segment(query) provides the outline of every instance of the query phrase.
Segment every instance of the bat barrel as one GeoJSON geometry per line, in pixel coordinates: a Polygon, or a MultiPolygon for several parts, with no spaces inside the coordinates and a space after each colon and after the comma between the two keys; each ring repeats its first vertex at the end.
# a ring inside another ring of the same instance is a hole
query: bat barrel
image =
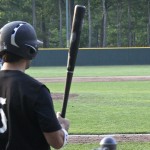
{"type": "Polygon", "coordinates": [[[70,46],[68,54],[68,59],[69,57],[68,61],[67,70],[70,71],[74,71],[75,64],[78,51],[79,44],[80,40],[80,38],[83,22],[85,11],[85,6],[80,5],[76,5],[74,10],[74,14],[73,19],[71,32],[70,39],[70,46]]]}

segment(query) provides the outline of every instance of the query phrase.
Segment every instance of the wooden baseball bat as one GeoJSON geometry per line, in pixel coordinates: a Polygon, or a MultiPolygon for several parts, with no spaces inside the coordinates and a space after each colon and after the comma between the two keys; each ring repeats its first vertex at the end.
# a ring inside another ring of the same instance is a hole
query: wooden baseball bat
{"type": "Polygon", "coordinates": [[[63,103],[61,115],[64,119],[65,117],[66,111],[68,102],[69,94],[72,81],[73,74],[75,66],[78,50],[79,46],[80,38],[83,22],[83,20],[85,12],[85,6],[80,5],[76,5],[74,9],[74,13],[73,17],[71,33],[70,40],[70,45],[68,53],[67,71],[67,73],[65,89],[63,103]]]}

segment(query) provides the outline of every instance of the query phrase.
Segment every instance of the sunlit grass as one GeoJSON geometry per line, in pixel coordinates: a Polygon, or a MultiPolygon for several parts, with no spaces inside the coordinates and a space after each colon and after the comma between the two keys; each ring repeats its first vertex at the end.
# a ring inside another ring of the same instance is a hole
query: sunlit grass
{"type": "MultiPolygon", "coordinates": [[[[87,66],[89,67],[83,66],[76,66],[74,72],[74,76],[149,76],[150,74],[150,66],[148,65],[143,65],[143,66],[138,65],[136,66],[87,66]]],[[[66,75],[66,67],[32,67],[26,71],[29,74],[34,77],[65,77],[66,75]]]]}
{"type": "MultiPolygon", "coordinates": [[[[135,133],[149,133],[150,129],[150,125],[149,121],[150,111],[149,112],[150,104],[150,81],[132,81],[128,82],[83,82],[79,83],[73,82],[72,84],[70,93],[74,93],[79,96],[73,98],[71,97],[69,98],[66,116],[71,122],[69,134],[96,134],[135,133]]],[[[75,69],[74,76],[111,76],[150,76],[150,66],[148,65],[146,66],[111,66],[81,67],[77,66],[75,69]]],[[[66,77],[66,67],[33,67],[26,72],[34,77],[66,77]]],[[[134,142],[119,142],[116,149],[123,150],[148,150],[150,147],[150,142],[134,142]]],[[[99,147],[99,143],[87,144],[73,144],[69,143],[63,150],[91,150],[95,148],[99,147]]],[[[52,93],[59,93],[64,94],[64,89],[65,83],[48,83],[46,84],[52,93]]],[[[61,111],[62,105],[62,100],[54,100],[54,106],[56,111],[61,111]]]]}

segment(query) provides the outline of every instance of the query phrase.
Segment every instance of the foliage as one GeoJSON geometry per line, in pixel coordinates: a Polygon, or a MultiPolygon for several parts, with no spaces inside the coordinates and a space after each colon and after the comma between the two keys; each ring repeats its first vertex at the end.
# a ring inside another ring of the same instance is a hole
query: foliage
{"type": "MultiPolygon", "coordinates": [[[[130,46],[130,42],[132,46],[149,46],[150,40],[149,36],[150,34],[150,27],[149,23],[150,17],[150,9],[149,0],[134,0],[130,1],[116,0],[105,0],[105,4],[107,13],[107,24],[105,25],[106,33],[105,31],[106,41],[106,47],[126,46],[130,46]]],[[[66,4],[67,0],[46,0],[42,1],[38,0],[0,0],[1,5],[0,6],[0,28],[5,24],[10,21],[17,20],[21,20],[26,21],[32,24],[33,23],[32,6],[32,1],[35,1],[35,6],[36,26],[35,26],[39,39],[43,40],[44,44],[43,47],[59,47],[60,43],[59,32],[60,28],[60,10],[61,12],[62,22],[61,26],[63,33],[62,31],[61,41],[63,41],[62,47],[66,47],[66,4]],[[59,8],[59,1],[61,1],[61,11],[59,8]]],[[[103,25],[102,27],[103,21],[102,17],[103,15],[103,6],[102,4],[103,0],[90,0],[91,16],[91,30],[92,34],[91,41],[91,47],[100,47],[104,37],[102,36],[103,25]]],[[[88,12],[86,11],[84,24],[82,32],[81,37],[80,47],[88,47],[89,43],[88,38],[89,34],[88,27],[89,22],[88,21],[88,12]]],[[[88,0],[75,0],[77,1],[72,0],[73,4],[85,5],[88,9],[88,0]]]]}

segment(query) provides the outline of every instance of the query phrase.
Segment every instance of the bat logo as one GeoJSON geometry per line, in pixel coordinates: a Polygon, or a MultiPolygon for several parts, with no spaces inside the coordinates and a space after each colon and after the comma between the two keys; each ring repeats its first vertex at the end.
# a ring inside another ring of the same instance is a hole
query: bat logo
{"type": "Polygon", "coordinates": [[[70,43],[75,41],[76,39],[76,32],[72,32],[70,38],[70,43]]]}

